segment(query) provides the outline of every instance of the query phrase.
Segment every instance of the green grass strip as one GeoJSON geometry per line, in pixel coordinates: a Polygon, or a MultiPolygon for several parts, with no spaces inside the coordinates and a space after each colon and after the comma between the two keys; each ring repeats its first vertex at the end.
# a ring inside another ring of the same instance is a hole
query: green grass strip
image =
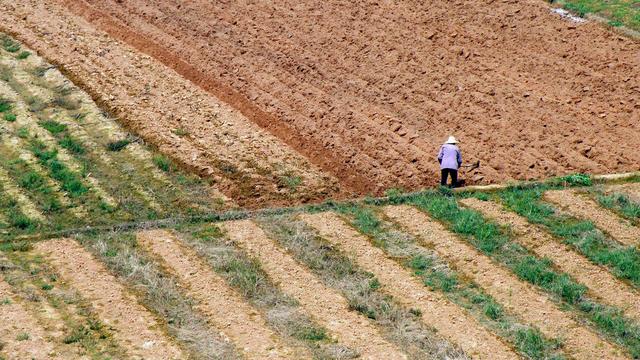
{"type": "MultiPolygon", "coordinates": [[[[408,250],[407,257],[402,258],[400,262],[422,280],[424,284],[433,290],[442,292],[449,300],[474,314],[484,324],[500,336],[513,344],[520,353],[530,359],[562,359],[565,357],[560,353],[561,343],[558,339],[548,339],[536,328],[521,323],[513,316],[506,313],[503,307],[487,294],[476,284],[465,278],[452,269],[444,270],[440,260],[434,260],[433,256],[427,256],[419,251],[417,246],[403,244],[408,250]]],[[[337,211],[349,217],[352,226],[361,233],[369,237],[374,245],[383,249],[393,257],[398,257],[391,248],[390,239],[394,238],[393,229],[383,222],[374,208],[355,205],[338,207],[337,211]]]]}
{"type": "Polygon", "coordinates": [[[62,162],[57,157],[57,149],[49,150],[44,143],[36,139],[32,139],[30,143],[31,150],[42,166],[48,169],[50,176],[61,183],[62,187],[71,197],[77,198],[86,194],[90,189],[82,183],[81,177],[72,171],[62,162]]]}
{"type": "MultiPolygon", "coordinates": [[[[519,278],[537,286],[553,296],[566,305],[580,313],[599,330],[617,343],[625,347],[634,358],[640,358],[640,328],[638,324],[623,315],[621,310],[614,307],[602,305],[586,297],[586,287],[576,282],[567,274],[556,271],[550,260],[538,258],[522,246],[513,241],[507,231],[495,223],[488,220],[477,211],[459,207],[455,198],[434,193],[428,193],[415,199],[413,203],[422,210],[427,212],[434,218],[444,223],[452,231],[460,235],[482,252],[512,270],[519,278]]],[[[519,193],[541,191],[540,188],[528,189],[517,188],[501,192],[503,198],[521,199],[519,193]]],[[[540,213],[529,213],[532,219],[540,220],[540,213]]]]}
{"type": "Polygon", "coordinates": [[[625,218],[637,223],[640,218],[640,202],[637,202],[630,199],[628,195],[616,192],[609,194],[605,194],[602,190],[594,189],[592,193],[599,204],[603,207],[614,211],[625,218]]]}
{"type": "Polygon", "coordinates": [[[640,7],[637,1],[629,0],[550,0],[550,2],[557,2],[566,9],[573,12],[584,18],[588,14],[597,14],[609,20],[609,25],[615,27],[625,25],[636,30],[640,30],[640,7]]]}
{"type": "Polygon", "coordinates": [[[11,159],[2,164],[10,175],[17,183],[39,207],[44,214],[49,214],[58,213],[63,209],[62,205],[55,195],[55,190],[48,185],[44,176],[34,170],[27,162],[22,159],[11,159]]]}
{"type": "MultiPolygon", "coordinates": [[[[11,198],[5,193],[1,183],[0,184],[0,210],[5,216],[8,226],[15,229],[25,232],[32,232],[38,227],[38,223],[35,220],[31,219],[22,212],[16,200],[11,198]]],[[[3,227],[0,224],[0,229],[3,227]]]]}
{"type": "Polygon", "coordinates": [[[610,268],[612,273],[619,278],[630,281],[635,287],[640,287],[640,253],[634,246],[625,247],[609,239],[591,222],[587,220],[580,220],[564,214],[558,214],[552,206],[542,200],[544,188],[524,189],[513,188],[501,193],[500,197],[506,206],[518,214],[528,219],[531,223],[544,225],[549,232],[577,250],[596,264],[604,265],[610,268]]]}

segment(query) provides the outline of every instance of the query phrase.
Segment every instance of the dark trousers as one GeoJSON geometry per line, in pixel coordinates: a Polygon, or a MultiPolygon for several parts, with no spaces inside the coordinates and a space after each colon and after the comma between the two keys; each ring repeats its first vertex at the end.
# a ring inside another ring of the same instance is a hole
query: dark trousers
{"type": "Polygon", "coordinates": [[[458,170],[452,169],[441,169],[441,185],[446,187],[447,183],[448,176],[451,176],[452,181],[450,187],[454,189],[457,185],[457,180],[458,170]]]}

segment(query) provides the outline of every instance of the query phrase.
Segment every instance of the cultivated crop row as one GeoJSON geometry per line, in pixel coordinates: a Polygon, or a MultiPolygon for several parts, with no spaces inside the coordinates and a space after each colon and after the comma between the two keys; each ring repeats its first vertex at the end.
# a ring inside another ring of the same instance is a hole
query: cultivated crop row
{"type": "Polygon", "coordinates": [[[0,200],[3,204],[0,219],[0,231],[11,236],[40,231],[48,231],[90,223],[94,225],[128,221],[138,221],[178,215],[191,215],[218,209],[230,201],[212,186],[199,178],[182,172],[167,158],[152,151],[139,139],[129,134],[112,119],[98,108],[88,95],[74,86],[55,68],[34,54],[19,51],[20,45],[4,35],[5,46],[0,50],[0,177],[0,200]]]}
{"type": "Polygon", "coordinates": [[[624,192],[639,187],[631,182],[623,188],[601,186],[563,189],[553,182],[529,187],[514,187],[494,193],[465,193],[458,195],[434,192],[411,195],[392,194],[386,199],[360,204],[332,204],[303,212],[208,224],[185,224],[173,229],[78,234],[75,239],[45,240],[33,245],[17,242],[3,244],[1,306],[11,306],[11,317],[0,328],[4,354],[31,354],[27,342],[53,357],[70,358],[77,354],[122,357],[169,358],[201,357],[273,359],[322,358],[529,358],[623,359],[640,357],[637,274],[639,237],[634,237],[639,217],[628,210],[640,206],[624,192]],[[610,250],[627,261],[626,274],[604,262],[610,250]],[[605,218],[617,220],[613,232],[590,221],[605,218]],[[562,210],[546,199],[570,198],[573,204],[562,210]],[[594,212],[572,215],[572,209],[584,209],[589,204],[594,212]],[[573,236],[580,236],[589,246],[571,241],[573,236]],[[612,196],[618,201],[606,202],[612,196]]]}

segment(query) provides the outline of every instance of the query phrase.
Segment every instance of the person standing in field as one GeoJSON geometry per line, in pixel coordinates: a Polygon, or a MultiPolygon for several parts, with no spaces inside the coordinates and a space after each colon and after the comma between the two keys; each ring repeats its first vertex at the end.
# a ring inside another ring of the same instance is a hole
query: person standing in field
{"type": "Polygon", "coordinates": [[[457,180],[458,170],[462,163],[461,151],[456,144],[458,143],[454,136],[449,136],[448,140],[440,148],[438,155],[438,160],[440,164],[441,172],[441,185],[446,187],[448,177],[451,176],[451,183],[450,187],[453,188],[457,186],[457,180]]]}

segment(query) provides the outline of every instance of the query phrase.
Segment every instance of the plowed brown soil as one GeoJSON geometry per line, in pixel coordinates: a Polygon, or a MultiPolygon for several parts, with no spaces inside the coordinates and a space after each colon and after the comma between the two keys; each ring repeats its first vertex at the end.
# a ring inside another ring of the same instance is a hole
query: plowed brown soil
{"type": "Polygon", "coordinates": [[[617,215],[613,212],[600,206],[594,201],[580,194],[573,190],[555,190],[545,192],[544,197],[547,200],[560,206],[562,210],[579,218],[587,219],[593,222],[598,228],[607,233],[615,240],[625,245],[636,246],[640,244],[640,228],[636,227],[629,221],[617,215]]]}
{"type": "Polygon", "coordinates": [[[563,339],[565,352],[578,359],[625,359],[626,357],[621,349],[601,338],[594,332],[577,322],[568,312],[564,312],[549,300],[547,296],[534,289],[531,285],[520,280],[504,268],[495,264],[486,256],[445,229],[443,225],[434,221],[415,208],[407,206],[394,206],[384,208],[387,216],[414,234],[426,246],[430,246],[443,258],[448,260],[462,273],[475,281],[509,311],[528,323],[538,327],[542,333],[550,338],[563,339]]]}
{"type": "MultiPolygon", "coordinates": [[[[123,43],[118,42],[53,1],[0,1],[0,29],[12,34],[53,63],[58,64],[68,77],[94,97],[95,101],[114,113],[131,130],[179,162],[198,173],[216,179],[216,187],[241,205],[277,204],[308,201],[334,195],[338,190],[336,179],[327,175],[294,150],[215,96],[194,85],[167,66],[123,43]],[[298,186],[287,185],[292,181],[298,186]]],[[[226,92],[217,93],[224,100],[226,92]]],[[[255,116],[267,119],[267,114],[255,116]]]]}
{"type": "Polygon", "coordinates": [[[625,314],[640,321],[640,293],[623,282],[618,280],[605,268],[594,264],[565,245],[558,242],[550,235],[534,225],[528,223],[526,219],[514,213],[507,211],[500,205],[492,202],[471,198],[460,200],[463,205],[481,212],[486,216],[493,219],[503,225],[508,224],[517,235],[514,239],[530,249],[540,257],[545,257],[553,260],[554,264],[564,272],[569,274],[581,283],[587,286],[592,294],[608,303],[624,310],[625,314]]]}
{"type": "Polygon", "coordinates": [[[47,339],[45,331],[33,316],[18,302],[16,297],[12,293],[9,285],[0,278],[0,299],[3,303],[0,306],[0,338],[2,346],[0,349],[0,357],[4,354],[8,355],[7,359],[57,359],[61,357],[55,356],[54,347],[47,339]]]}
{"type": "Polygon", "coordinates": [[[63,280],[80,293],[82,297],[91,302],[98,316],[109,328],[114,330],[114,337],[130,356],[137,359],[184,359],[185,355],[172,341],[168,336],[159,329],[159,324],[154,317],[129,294],[116,278],[109,274],[105,267],[97,261],[81,246],[75,241],[68,239],[43,241],[35,245],[35,249],[49,258],[63,280]]]}
{"type": "Polygon", "coordinates": [[[452,133],[460,137],[467,160],[482,159],[483,166],[471,180],[475,182],[494,182],[511,178],[524,179],[579,171],[593,173],[616,172],[638,168],[640,164],[640,137],[629,135],[640,132],[640,62],[638,42],[619,35],[595,23],[575,24],[551,13],[547,3],[537,0],[516,1],[362,2],[321,1],[215,2],[202,0],[179,2],[160,0],[58,0],[119,40],[124,41],[155,57],[243,112],[248,117],[356,189],[365,192],[392,186],[416,187],[435,183],[437,167],[433,157],[444,138],[452,133]]]}
{"type": "Polygon", "coordinates": [[[166,265],[177,277],[190,295],[199,303],[197,307],[207,318],[211,325],[231,340],[243,353],[249,359],[287,359],[308,358],[309,356],[300,349],[297,353],[282,344],[268,326],[261,314],[249,305],[220,277],[202,260],[191,250],[181,245],[179,240],[170,232],[162,230],[154,230],[137,233],[137,240],[162,259],[162,263],[166,265]]]}
{"type": "Polygon", "coordinates": [[[349,226],[335,214],[327,212],[313,215],[300,215],[301,219],[317,230],[322,237],[344,250],[348,254],[353,255],[353,261],[364,269],[374,274],[382,284],[382,289],[387,292],[400,302],[410,307],[421,310],[423,321],[436,329],[439,334],[459,346],[471,357],[481,359],[513,359],[518,357],[509,347],[477,322],[471,316],[439,294],[431,291],[417,279],[395,262],[387,257],[383,251],[371,245],[368,239],[349,226]]]}
{"type": "Polygon", "coordinates": [[[337,339],[342,344],[357,351],[363,359],[406,359],[406,355],[382,338],[377,330],[364,315],[349,310],[349,305],[346,299],[338,292],[324,285],[321,281],[268,238],[262,229],[250,221],[237,221],[224,224],[230,239],[253,256],[260,260],[261,265],[268,275],[286,293],[298,301],[305,312],[329,330],[337,339]]]}

